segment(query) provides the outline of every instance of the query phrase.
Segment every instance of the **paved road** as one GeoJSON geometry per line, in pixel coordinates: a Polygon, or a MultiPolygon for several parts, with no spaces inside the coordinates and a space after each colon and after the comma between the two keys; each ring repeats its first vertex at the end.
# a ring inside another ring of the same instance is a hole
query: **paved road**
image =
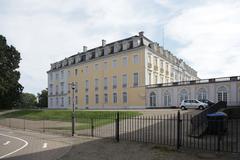
{"type": "Polygon", "coordinates": [[[71,149],[73,140],[71,137],[65,137],[58,135],[43,134],[34,132],[26,132],[18,130],[14,130],[6,128],[0,127],[0,159],[23,160],[46,160],[57,159],[61,157],[71,149]]]}

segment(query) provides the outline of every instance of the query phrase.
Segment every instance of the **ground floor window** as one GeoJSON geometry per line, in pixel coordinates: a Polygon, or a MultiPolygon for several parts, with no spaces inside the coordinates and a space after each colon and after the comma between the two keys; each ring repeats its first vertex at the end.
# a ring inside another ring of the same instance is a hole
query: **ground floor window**
{"type": "Polygon", "coordinates": [[[222,101],[227,102],[227,97],[228,97],[226,88],[225,87],[221,87],[218,89],[217,96],[218,101],[222,101]]]}
{"type": "Polygon", "coordinates": [[[127,93],[125,92],[122,93],[123,99],[123,103],[127,103],[128,99],[127,97],[127,93]]]}
{"type": "Polygon", "coordinates": [[[165,94],[164,97],[164,106],[171,106],[171,96],[169,94],[165,94]]]}
{"type": "Polygon", "coordinates": [[[198,95],[198,100],[206,100],[207,98],[207,93],[205,89],[201,88],[200,90],[199,88],[198,95]]]}
{"type": "Polygon", "coordinates": [[[151,92],[150,95],[150,106],[152,107],[156,106],[156,94],[153,92],[151,92]]]}
{"type": "Polygon", "coordinates": [[[113,103],[117,103],[117,93],[113,93],[113,103]]]}
{"type": "Polygon", "coordinates": [[[89,96],[87,94],[85,97],[85,104],[88,105],[89,101],[89,96]]]}
{"type": "Polygon", "coordinates": [[[183,89],[180,94],[180,102],[182,102],[184,100],[190,99],[189,98],[188,92],[184,89],[183,89]]]}

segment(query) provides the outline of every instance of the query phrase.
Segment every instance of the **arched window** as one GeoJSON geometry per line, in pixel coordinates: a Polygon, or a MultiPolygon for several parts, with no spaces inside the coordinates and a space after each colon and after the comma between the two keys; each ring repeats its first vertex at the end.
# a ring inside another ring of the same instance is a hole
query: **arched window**
{"type": "Polygon", "coordinates": [[[165,92],[164,95],[164,106],[167,106],[165,107],[170,106],[171,106],[171,94],[170,96],[169,92],[165,92]]]}
{"type": "Polygon", "coordinates": [[[189,97],[188,93],[186,89],[182,89],[184,90],[181,90],[180,95],[180,101],[181,103],[184,99],[185,100],[189,99],[189,97]]]}
{"type": "Polygon", "coordinates": [[[207,98],[207,93],[205,89],[203,88],[202,88],[198,90],[198,100],[206,100],[207,98]]]}
{"type": "Polygon", "coordinates": [[[150,106],[153,106],[151,107],[156,106],[156,94],[153,92],[151,92],[150,95],[150,106]]]}
{"type": "Polygon", "coordinates": [[[218,101],[222,101],[227,102],[227,97],[228,97],[227,93],[227,89],[223,86],[219,88],[218,87],[217,95],[218,101]]]}

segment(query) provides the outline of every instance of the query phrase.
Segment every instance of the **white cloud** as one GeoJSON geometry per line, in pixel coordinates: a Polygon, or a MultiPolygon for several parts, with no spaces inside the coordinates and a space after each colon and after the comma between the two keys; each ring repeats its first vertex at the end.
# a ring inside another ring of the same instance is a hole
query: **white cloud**
{"type": "Polygon", "coordinates": [[[211,1],[211,3],[206,3],[196,7],[188,9],[182,11],[182,13],[171,20],[170,21],[167,26],[167,34],[172,38],[183,44],[183,47],[178,49],[178,54],[184,59],[190,62],[191,65],[199,72],[199,76],[202,78],[237,75],[239,74],[238,68],[240,68],[240,56],[239,52],[240,46],[239,47],[240,41],[240,18],[240,3],[231,1],[229,4],[228,1],[218,2],[220,1],[211,1]]]}

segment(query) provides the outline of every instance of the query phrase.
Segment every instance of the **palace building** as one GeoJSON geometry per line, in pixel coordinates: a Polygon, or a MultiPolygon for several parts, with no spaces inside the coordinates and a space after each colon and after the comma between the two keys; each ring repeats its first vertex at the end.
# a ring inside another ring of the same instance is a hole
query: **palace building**
{"type": "Polygon", "coordinates": [[[83,51],[57,62],[51,64],[51,68],[48,72],[48,108],[71,108],[73,100],[76,107],[80,109],[104,109],[145,108],[148,106],[147,97],[147,85],[163,83],[168,83],[180,81],[185,81],[198,80],[197,72],[189,66],[182,60],[173,55],[170,51],[166,50],[157,43],[145,37],[143,32],[139,32],[139,34],[131,37],[113,42],[107,44],[105,40],[102,40],[101,46],[88,50],[86,46],[83,47],[83,51]],[[71,87],[72,82],[76,86],[73,95],[71,87]]]}

